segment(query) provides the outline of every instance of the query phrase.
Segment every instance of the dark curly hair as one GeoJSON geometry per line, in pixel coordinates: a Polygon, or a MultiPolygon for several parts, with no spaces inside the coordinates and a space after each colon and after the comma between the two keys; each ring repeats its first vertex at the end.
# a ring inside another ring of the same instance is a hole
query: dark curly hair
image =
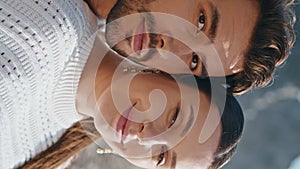
{"type": "Polygon", "coordinates": [[[240,94],[245,92],[252,88],[259,87],[263,87],[269,84],[273,79],[273,75],[275,71],[275,68],[282,64],[286,60],[295,41],[295,36],[293,28],[296,19],[293,8],[294,0],[258,0],[259,10],[259,14],[257,22],[253,32],[252,38],[249,45],[248,50],[245,55],[244,66],[243,71],[228,78],[229,91],[235,94],[240,94]]]}
{"type": "Polygon", "coordinates": [[[214,154],[214,158],[212,163],[209,169],[217,169],[225,165],[231,158],[235,153],[237,148],[237,146],[242,136],[244,125],[244,117],[242,109],[240,105],[236,99],[231,95],[227,95],[224,110],[221,118],[222,128],[222,132],[221,137],[218,148],[214,154]]]}

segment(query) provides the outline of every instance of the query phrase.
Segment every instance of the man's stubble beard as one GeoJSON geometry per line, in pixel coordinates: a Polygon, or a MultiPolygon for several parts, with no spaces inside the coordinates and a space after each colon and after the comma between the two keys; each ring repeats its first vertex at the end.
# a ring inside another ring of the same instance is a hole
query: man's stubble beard
{"type": "MultiPolygon", "coordinates": [[[[127,25],[125,25],[120,18],[128,15],[140,13],[144,13],[143,15],[145,19],[148,31],[149,32],[155,32],[155,23],[154,18],[149,12],[143,5],[154,1],[156,0],[141,0],[143,1],[135,0],[118,0],[108,15],[106,28],[105,35],[108,45],[115,51],[119,54],[125,57],[129,57],[131,53],[128,53],[124,50],[122,48],[119,44],[120,40],[125,41],[129,46],[132,39],[133,34],[133,30],[128,30],[123,27],[127,25]],[[115,20],[120,19],[117,21],[115,20]]],[[[158,43],[157,36],[159,35],[152,33],[149,34],[150,42],[148,48],[152,48],[146,54],[143,58],[149,58],[157,52],[156,47],[158,43]]],[[[143,61],[142,59],[137,61],[143,61]]]]}

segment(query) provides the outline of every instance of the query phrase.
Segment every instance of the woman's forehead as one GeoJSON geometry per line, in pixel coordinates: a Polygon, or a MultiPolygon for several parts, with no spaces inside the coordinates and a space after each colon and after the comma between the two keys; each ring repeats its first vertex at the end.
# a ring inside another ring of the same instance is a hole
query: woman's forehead
{"type": "MultiPolygon", "coordinates": [[[[213,143],[207,144],[201,144],[197,142],[193,144],[193,142],[186,140],[188,144],[184,145],[181,147],[175,147],[173,152],[172,150],[172,154],[176,154],[176,162],[172,162],[176,164],[176,167],[173,168],[193,168],[197,169],[202,168],[208,168],[211,164],[213,160],[213,155],[217,148],[219,139],[216,139],[214,136],[215,141],[211,139],[210,141],[213,143]]],[[[185,141],[184,139],[183,142],[185,141]]]]}
{"type": "MultiPolygon", "coordinates": [[[[169,152],[176,153],[177,159],[176,163],[177,167],[175,168],[195,168],[195,166],[199,168],[207,168],[211,164],[213,155],[215,151],[216,151],[220,141],[222,129],[220,119],[215,120],[220,122],[215,126],[208,123],[204,119],[208,119],[202,115],[199,114],[192,128],[182,141],[172,149],[169,152]],[[208,136],[205,142],[200,143],[198,138],[202,135],[208,136]],[[207,132],[207,131],[212,133],[207,133],[203,134],[202,132],[207,132]],[[205,130],[205,128],[209,128],[212,130],[205,130]]],[[[219,116],[219,111],[216,109],[218,111],[210,112],[215,114],[216,117],[219,116]]]]}

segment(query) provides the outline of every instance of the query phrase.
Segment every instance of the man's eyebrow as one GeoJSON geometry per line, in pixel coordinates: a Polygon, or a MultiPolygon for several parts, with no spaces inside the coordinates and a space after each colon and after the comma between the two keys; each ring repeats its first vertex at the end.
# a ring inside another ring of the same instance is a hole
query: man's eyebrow
{"type": "Polygon", "coordinates": [[[212,13],[211,20],[212,20],[211,25],[209,29],[209,37],[212,42],[213,42],[216,36],[216,32],[218,27],[219,21],[219,17],[220,17],[217,7],[211,2],[210,1],[209,5],[211,9],[212,13]]]}
{"type": "Polygon", "coordinates": [[[193,108],[191,105],[191,110],[188,122],[187,122],[185,127],[180,136],[183,137],[188,131],[191,127],[193,123],[195,117],[194,116],[193,108]]]}
{"type": "Polygon", "coordinates": [[[175,151],[173,151],[172,156],[171,165],[171,169],[175,169],[176,167],[176,165],[177,155],[175,151]]]}

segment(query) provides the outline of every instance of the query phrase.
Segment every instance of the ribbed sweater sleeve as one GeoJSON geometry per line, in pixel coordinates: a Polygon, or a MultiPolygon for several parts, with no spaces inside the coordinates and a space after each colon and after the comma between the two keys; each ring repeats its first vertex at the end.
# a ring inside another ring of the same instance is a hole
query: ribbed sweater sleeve
{"type": "Polygon", "coordinates": [[[54,143],[68,127],[83,117],[77,115],[75,104],[76,91],[81,73],[91,50],[97,29],[95,17],[91,14],[82,0],[0,0],[0,130],[0,168],[3,169],[13,168],[21,165],[28,160],[54,143]]]}

